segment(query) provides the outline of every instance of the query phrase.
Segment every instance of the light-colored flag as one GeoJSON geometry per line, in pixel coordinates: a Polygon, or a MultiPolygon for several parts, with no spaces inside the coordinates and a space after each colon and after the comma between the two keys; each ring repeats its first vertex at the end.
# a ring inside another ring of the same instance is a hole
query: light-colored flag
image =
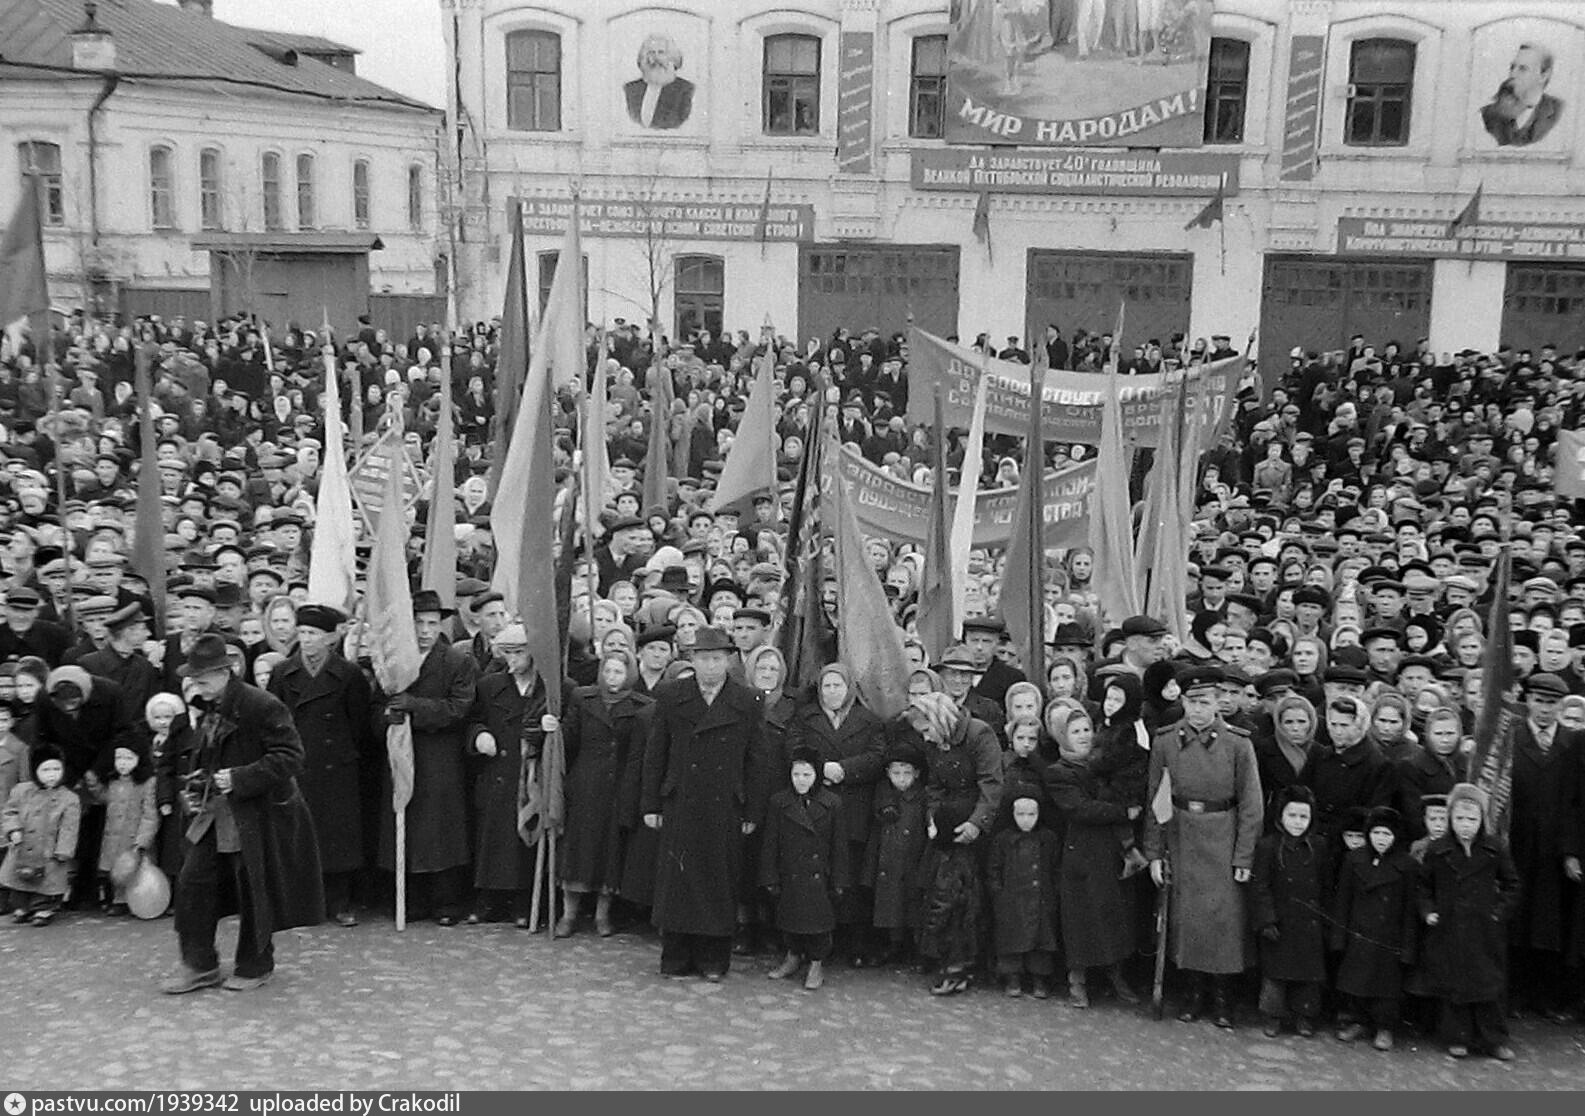
{"type": "MultiPolygon", "coordinates": [[[[417,680],[423,661],[418,650],[406,556],[408,530],[404,514],[397,460],[388,462],[385,503],[388,514],[381,514],[370,563],[366,603],[367,643],[372,669],[383,692],[390,696],[404,691],[417,680]]],[[[387,749],[393,785],[393,810],[400,815],[411,798],[413,782],[413,747],[410,727],[405,723],[387,727],[387,749]]],[[[402,451],[399,437],[388,452],[394,455],[402,451]]]]}
{"type": "Polygon", "coordinates": [[[139,418],[141,459],[135,517],[135,538],[132,559],[133,568],[146,581],[155,606],[156,631],[163,635],[166,615],[167,572],[165,559],[162,492],[157,461],[155,423],[152,408],[151,342],[138,345],[135,351],[135,379],[139,418]]]}
{"type": "Polygon", "coordinates": [[[325,442],[319,486],[314,509],[314,529],[308,573],[308,601],[329,606],[350,614],[355,602],[355,580],[356,530],[350,484],[348,477],[338,378],[333,348],[327,322],[325,328],[325,350],[323,359],[325,376],[324,406],[325,442]]]}
{"type": "Polygon", "coordinates": [[[736,507],[745,512],[750,510],[746,503],[754,496],[768,491],[774,498],[777,491],[775,413],[774,357],[767,346],[767,352],[758,363],[755,380],[747,399],[745,411],[722,469],[710,508],[715,512],[736,507]]]}
{"type": "Polygon", "coordinates": [[[1558,496],[1570,499],[1585,498],[1585,431],[1559,431],[1556,443],[1556,455],[1554,473],[1554,485],[1558,496]]]}
{"type": "Polygon", "coordinates": [[[436,591],[446,608],[455,608],[456,601],[457,563],[454,409],[449,340],[441,346],[440,409],[430,462],[432,489],[429,503],[420,579],[421,586],[436,591]]]}
{"type": "MultiPolygon", "coordinates": [[[[988,386],[990,378],[982,368],[975,395],[957,495],[952,516],[951,539],[951,559],[955,571],[967,571],[973,542],[976,497],[982,473],[988,386]]],[[[960,576],[953,579],[953,631],[961,632],[966,613],[967,576],[960,576]]]]}
{"type": "Polygon", "coordinates": [[[666,367],[662,346],[657,345],[655,358],[650,367],[647,381],[651,394],[650,426],[644,468],[643,491],[643,507],[646,514],[650,508],[667,507],[668,493],[667,482],[671,473],[671,445],[669,431],[674,395],[670,370],[666,367]]]}

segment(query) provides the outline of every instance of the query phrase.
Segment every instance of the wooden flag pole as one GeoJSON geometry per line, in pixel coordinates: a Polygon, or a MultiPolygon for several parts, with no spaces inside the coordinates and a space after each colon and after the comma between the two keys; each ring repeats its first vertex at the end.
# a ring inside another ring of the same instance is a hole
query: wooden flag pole
{"type": "MultiPolygon", "coordinates": [[[[535,843],[535,866],[529,920],[529,932],[538,932],[545,869],[546,851],[545,842],[541,833],[541,839],[535,843]]],[[[531,763],[530,782],[537,783],[539,779],[539,763],[534,759],[531,763]]]]}

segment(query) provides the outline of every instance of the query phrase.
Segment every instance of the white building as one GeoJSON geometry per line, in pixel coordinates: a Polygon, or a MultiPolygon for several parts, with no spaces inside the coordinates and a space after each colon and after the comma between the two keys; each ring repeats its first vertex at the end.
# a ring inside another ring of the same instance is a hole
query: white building
{"type": "Polygon", "coordinates": [[[1103,328],[1126,299],[1130,336],[1260,332],[1268,365],[1292,343],[1338,349],[1356,329],[1376,342],[1429,336],[1435,349],[1585,341],[1585,4],[1569,0],[1215,0],[1205,145],[1189,151],[1093,151],[1091,156],[1205,160],[1230,177],[1223,222],[1186,230],[1211,198],[1212,190],[990,192],[990,251],[973,233],[977,189],[916,189],[913,164],[956,157],[941,137],[947,0],[441,0],[459,79],[450,97],[461,169],[462,311],[471,318],[498,314],[509,198],[530,199],[530,282],[548,280],[561,221],[552,214],[573,186],[596,203],[597,234],[586,238],[591,317],[644,319],[653,293],[671,331],[702,319],[755,331],[768,315],[782,332],[828,333],[835,324],[900,329],[908,313],[941,332],[1023,334],[1046,323],[1103,328]],[[1481,113],[1524,42],[1547,48],[1547,92],[1561,108],[1537,142],[1499,144],[1483,130],[1481,113]],[[676,43],[692,104],[631,105],[626,94],[641,43],[655,31],[676,43]],[[687,235],[631,236],[658,204],[676,205],[687,235]],[[1444,233],[1480,187],[1480,218],[1458,243],[1444,233]],[[776,209],[772,237],[756,235],[767,185],[776,209]]]}
{"type": "Polygon", "coordinates": [[[90,16],[81,0],[0,0],[0,210],[9,213],[26,170],[44,176],[45,249],[53,299],[63,306],[81,305],[85,292],[100,312],[184,314],[205,318],[242,309],[245,300],[272,322],[319,322],[324,305],[343,323],[369,308],[371,290],[386,316],[420,308],[432,317],[450,246],[436,200],[439,111],[357,77],[353,49],[320,39],[236,27],[211,18],[208,0],[183,0],[181,8],[142,0],[100,0],[90,16]],[[229,262],[211,278],[212,249],[229,262]]]}

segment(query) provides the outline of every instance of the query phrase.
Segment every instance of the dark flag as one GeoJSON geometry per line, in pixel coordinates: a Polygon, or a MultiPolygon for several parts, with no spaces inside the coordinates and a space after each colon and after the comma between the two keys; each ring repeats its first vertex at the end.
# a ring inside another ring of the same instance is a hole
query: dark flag
{"type": "MultiPolygon", "coordinates": [[[[783,689],[790,694],[801,694],[826,664],[826,625],[821,598],[822,572],[822,541],[820,527],[821,482],[824,452],[824,407],[813,407],[811,413],[805,453],[797,478],[785,552],[786,573],[777,645],[787,664],[788,676],[783,689]]],[[[814,398],[821,398],[823,383],[815,384],[814,398]]]]}
{"type": "Polygon", "coordinates": [[[1044,505],[1043,482],[1045,459],[1042,421],[1044,376],[1047,362],[1045,346],[1036,344],[1030,369],[1031,381],[1030,424],[1014,514],[1013,531],[1007,551],[1001,599],[1002,616],[1015,647],[1024,655],[1025,675],[1039,683],[1045,679],[1045,619],[1043,594],[1044,540],[1044,505]]]}
{"type": "Polygon", "coordinates": [[[985,245],[988,259],[994,263],[994,252],[992,242],[990,224],[990,191],[981,191],[977,201],[973,219],[972,231],[976,239],[985,245]]]}
{"type": "Polygon", "coordinates": [[[489,474],[489,494],[493,500],[500,486],[508,449],[516,428],[516,415],[520,403],[528,365],[530,332],[521,204],[515,201],[511,205],[511,246],[507,273],[496,376],[496,401],[491,433],[491,468],[489,474]]]}
{"type": "Polygon", "coordinates": [[[1517,681],[1513,664],[1513,643],[1509,617],[1509,587],[1511,576],[1511,556],[1508,544],[1504,542],[1498,559],[1487,629],[1488,633],[1481,670],[1482,706],[1474,728],[1474,748],[1469,757],[1466,778],[1488,793],[1490,806],[1486,819],[1487,831],[1506,840],[1511,809],[1513,754],[1513,730],[1519,716],[1510,698],[1517,681]]]}
{"type": "Polygon", "coordinates": [[[957,635],[953,609],[954,592],[946,451],[946,430],[943,417],[943,384],[938,380],[934,387],[934,423],[931,454],[933,481],[925,548],[925,561],[918,601],[917,635],[925,646],[930,662],[938,662],[957,635]]]}
{"type": "MultiPolygon", "coordinates": [[[[0,235],[0,329],[20,319],[46,313],[49,307],[42,239],[38,177],[24,174],[21,193],[9,224],[0,235]]],[[[44,321],[38,344],[41,352],[48,345],[49,323],[44,321]]]]}
{"type": "Polygon", "coordinates": [[[1223,186],[1219,184],[1217,192],[1213,198],[1209,200],[1199,213],[1184,226],[1185,230],[1200,229],[1209,229],[1214,224],[1223,222],[1225,217],[1225,191],[1223,186]]]}
{"type": "Polygon", "coordinates": [[[1458,215],[1449,224],[1447,233],[1448,237],[1454,237],[1462,233],[1480,220],[1480,209],[1483,191],[1483,183],[1477,185],[1477,189],[1458,215]]]}
{"type": "Polygon", "coordinates": [[[157,462],[155,425],[152,413],[152,385],[150,344],[141,342],[135,349],[135,382],[139,415],[140,457],[135,518],[135,544],[132,557],[133,568],[146,582],[154,605],[156,630],[163,634],[166,615],[167,572],[165,562],[162,490],[157,462]]]}

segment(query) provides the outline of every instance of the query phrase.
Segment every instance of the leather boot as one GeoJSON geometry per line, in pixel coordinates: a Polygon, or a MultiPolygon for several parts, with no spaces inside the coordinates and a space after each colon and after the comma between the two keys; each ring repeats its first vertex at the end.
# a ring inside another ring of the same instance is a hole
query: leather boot
{"type": "Polygon", "coordinates": [[[564,909],[562,917],[556,922],[553,932],[554,938],[565,938],[573,935],[581,909],[582,901],[581,893],[563,891],[564,909]]]}
{"type": "Polygon", "coordinates": [[[823,966],[821,961],[811,960],[809,966],[804,983],[805,990],[817,990],[823,986],[823,966]]]}
{"type": "Polygon", "coordinates": [[[611,916],[612,896],[608,893],[601,893],[597,899],[594,921],[597,934],[601,937],[611,937],[615,932],[611,916]]]}
{"type": "Polygon", "coordinates": [[[1194,986],[1189,998],[1177,1017],[1179,1021],[1188,1023],[1197,1022],[1206,1014],[1208,995],[1204,979],[1196,978],[1194,986]]]}
{"type": "MultiPolygon", "coordinates": [[[[778,966],[767,973],[767,978],[775,980],[784,979],[793,975],[800,967],[801,959],[796,953],[788,952],[778,966]]],[[[819,963],[810,963],[814,966],[819,963]]]]}
{"type": "Polygon", "coordinates": [[[1230,1030],[1234,1028],[1234,1012],[1231,997],[1226,978],[1220,978],[1214,981],[1213,994],[1213,1022],[1219,1028],[1230,1030]]]}
{"type": "Polygon", "coordinates": [[[1069,1007],[1077,1009],[1086,1009],[1090,1007],[1090,1002],[1087,989],[1086,975],[1083,970],[1069,970],[1069,997],[1067,1003],[1069,1007]]]}
{"type": "Polygon", "coordinates": [[[1140,996],[1130,987],[1122,973],[1120,966],[1114,965],[1109,968],[1110,981],[1114,993],[1119,1001],[1131,1005],[1138,1005],[1141,1001],[1140,996]]]}

